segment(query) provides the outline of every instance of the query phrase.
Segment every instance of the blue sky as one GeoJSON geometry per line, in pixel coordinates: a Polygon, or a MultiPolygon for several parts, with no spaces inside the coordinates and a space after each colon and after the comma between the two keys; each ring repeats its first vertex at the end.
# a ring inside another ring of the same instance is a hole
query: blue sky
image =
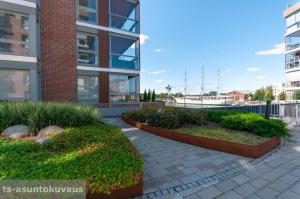
{"type": "Polygon", "coordinates": [[[217,85],[217,72],[219,67],[221,72],[221,92],[236,90],[252,90],[264,86],[285,81],[283,47],[285,28],[285,21],[282,14],[291,0],[170,0],[141,0],[141,29],[143,44],[141,48],[141,91],[148,88],[154,89],[158,92],[165,92],[166,85],[170,84],[173,88],[173,92],[183,92],[184,78],[184,71],[187,70],[188,82],[188,93],[198,95],[201,91],[201,66],[205,66],[205,91],[215,90],[217,85]]]}

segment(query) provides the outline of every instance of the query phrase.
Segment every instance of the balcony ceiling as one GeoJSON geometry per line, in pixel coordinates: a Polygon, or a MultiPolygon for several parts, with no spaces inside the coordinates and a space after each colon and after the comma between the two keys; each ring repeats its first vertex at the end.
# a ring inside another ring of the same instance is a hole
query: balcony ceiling
{"type": "Polygon", "coordinates": [[[125,17],[129,17],[131,13],[136,6],[136,4],[128,1],[120,0],[111,0],[111,12],[114,14],[120,15],[125,17]]]}
{"type": "Polygon", "coordinates": [[[135,40],[127,39],[114,36],[112,36],[111,43],[111,52],[114,53],[118,54],[122,54],[128,50],[126,49],[129,49],[135,42],[135,40]]]}

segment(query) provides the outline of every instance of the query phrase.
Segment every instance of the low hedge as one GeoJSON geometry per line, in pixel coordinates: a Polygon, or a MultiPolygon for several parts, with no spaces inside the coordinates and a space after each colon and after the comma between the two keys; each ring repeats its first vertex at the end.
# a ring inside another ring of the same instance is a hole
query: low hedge
{"type": "Polygon", "coordinates": [[[110,194],[113,190],[122,189],[138,184],[138,176],[143,173],[143,160],[132,145],[124,135],[119,128],[113,126],[101,124],[92,125],[66,129],[62,134],[56,136],[46,145],[42,145],[38,144],[33,141],[19,140],[13,140],[0,137],[0,180],[11,180],[15,179],[22,180],[53,180],[55,179],[68,180],[74,179],[85,180],[87,184],[87,191],[90,193],[99,193],[110,194]]]}
{"type": "Polygon", "coordinates": [[[270,138],[275,136],[286,137],[290,136],[287,128],[285,123],[281,120],[271,119],[265,119],[260,115],[253,113],[242,111],[234,111],[212,110],[195,110],[179,108],[165,108],[161,110],[156,110],[137,111],[125,113],[129,118],[141,122],[146,122],[151,126],[164,128],[171,129],[179,128],[187,124],[191,124],[200,126],[206,123],[207,121],[214,122],[221,124],[223,127],[234,130],[245,131],[258,135],[262,137],[270,138]]]}
{"type": "Polygon", "coordinates": [[[127,117],[133,120],[145,123],[149,123],[151,126],[160,127],[164,128],[171,129],[177,128],[185,124],[189,123],[193,124],[202,125],[207,122],[207,113],[206,111],[198,110],[192,110],[177,108],[163,108],[165,109],[158,110],[152,109],[137,111],[130,111],[125,114],[127,117]]]}
{"type": "Polygon", "coordinates": [[[250,113],[245,111],[229,110],[207,110],[207,120],[213,122],[218,122],[216,123],[222,122],[222,118],[225,116],[227,116],[239,114],[245,114],[250,113]]]}
{"type": "Polygon", "coordinates": [[[92,106],[66,103],[53,103],[31,102],[0,102],[0,131],[2,131],[6,128],[10,126],[23,124],[29,126],[33,132],[37,132],[41,129],[47,126],[51,125],[55,125],[59,126],[63,128],[70,127],[78,127],[84,125],[95,124],[99,122],[101,118],[98,110],[92,106]]]}
{"type": "Polygon", "coordinates": [[[227,128],[236,130],[245,131],[251,132],[257,135],[270,138],[276,136],[285,137],[289,137],[290,135],[287,128],[285,123],[281,120],[275,119],[266,119],[261,116],[257,114],[251,113],[247,113],[249,114],[238,114],[226,116],[225,115],[222,119],[222,124],[227,128]]]}

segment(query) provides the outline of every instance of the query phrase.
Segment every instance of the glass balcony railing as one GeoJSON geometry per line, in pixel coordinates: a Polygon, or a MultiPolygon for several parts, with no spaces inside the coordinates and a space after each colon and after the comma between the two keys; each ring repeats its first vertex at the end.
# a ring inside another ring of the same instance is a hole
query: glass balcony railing
{"type": "Polygon", "coordinates": [[[287,51],[289,51],[295,49],[300,48],[300,42],[296,42],[298,43],[293,43],[287,44],[286,49],[287,47],[287,51]]]}
{"type": "Polygon", "coordinates": [[[115,68],[131,70],[139,70],[139,58],[134,56],[123,55],[115,54],[111,54],[110,57],[110,66],[111,68],[115,68]]]}
{"type": "Polygon", "coordinates": [[[296,22],[296,23],[292,25],[287,28],[287,34],[293,33],[295,31],[299,28],[300,28],[300,22],[296,22]]]}
{"type": "Polygon", "coordinates": [[[299,68],[300,66],[299,62],[300,58],[299,56],[293,56],[295,57],[286,60],[286,70],[291,70],[299,68]]]}
{"type": "Polygon", "coordinates": [[[126,31],[136,33],[140,33],[139,24],[139,22],[137,20],[129,18],[115,14],[110,13],[110,27],[123,30],[126,31]]]}

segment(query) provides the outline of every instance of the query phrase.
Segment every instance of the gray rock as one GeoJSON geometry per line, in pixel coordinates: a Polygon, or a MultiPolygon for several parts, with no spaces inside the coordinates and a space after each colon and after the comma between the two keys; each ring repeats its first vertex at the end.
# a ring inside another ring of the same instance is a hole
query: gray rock
{"type": "Polygon", "coordinates": [[[40,130],[37,137],[40,138],[48,138],[61,133],[65,130],[57,126],[49,126],[45,128],[40,130]]]}
{"type": "Polygon", "coordinates": [[[40,144],[45,144],[49,143],[49,139],[44,137],[45,138],[36,138],[35,141],[36,142],[40,144]]]}
{"type": "Polygon", "coordinates": [[[16,139],[18,138],[22,138],[30,136],[31,133],[29,127],[25,125],[17,125],[9,127],[2,132],[2,136],[3,136],[16,139]]]}

